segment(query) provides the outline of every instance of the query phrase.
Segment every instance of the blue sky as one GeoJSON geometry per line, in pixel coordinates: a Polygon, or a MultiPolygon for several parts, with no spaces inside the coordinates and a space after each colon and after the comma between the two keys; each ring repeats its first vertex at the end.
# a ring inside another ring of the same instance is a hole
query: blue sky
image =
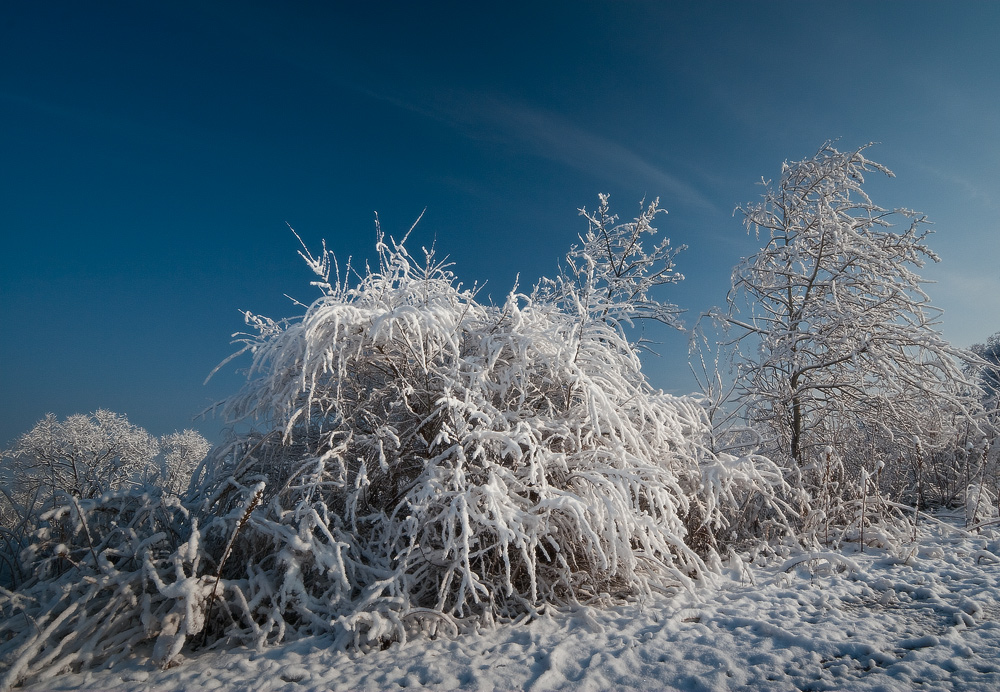
{"type": "MultiPolygon", "coordinates": [[[[240,387],[234,366],[202,385],[209,371],[232,351],[230,336],[243,328],[241,308],[276,317],[297,314],[286,294],[307,303],[314,295],[288,222],[315,248],[323,237],[338,256],[371,257],[376,210],[386,231],[400,236],[427,209],[412,239],[449,255],[462,282],[487,282],[486,292],[501,300],[520,272],[522,287],[555,272],[558,261],[585,226],[575,211],[606,191],[620,215],[634,214],[641,198],[661,197],[660,232],[688,248],[677,261],[687,279],[663,295],[688,310],[687,321],[724,300],[733,265],[757,248],[732,210],[758,197],[760,177],[777,177],[782,161],[806,158],[831,138],[844,150],[877,140],[869,156],[895,170],[895,180],[871,179],[866,189],[881,206],[918,208],[936,224],[930,243],[944,261],[923,271],[933,303],[945,309],[942,330],[956,344],[968,345],[1000,330],[1000,52],[996,51],[1000,2],[636,2],[474,3],[40,2],[6,5],[0,25],[0,298],[0,446],[44,416],[111,408],[158,435],[193,425],[214,440],[220,421],[191,421],[197,412],[240,387]]],[[[678,393],[691,390],[684,333],[652,330],[663,356],[645,363],[653,384],[678,393]]]]}

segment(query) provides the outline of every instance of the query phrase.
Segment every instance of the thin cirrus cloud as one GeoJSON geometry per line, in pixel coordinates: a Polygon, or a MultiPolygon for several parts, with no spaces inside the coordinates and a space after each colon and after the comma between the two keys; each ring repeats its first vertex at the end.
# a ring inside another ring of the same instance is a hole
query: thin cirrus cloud
{"type": "Polygon", "coordinates": [[[303,73],[312,75],[336,90],[348,89],[373,99],[438,122],[471,139],[495,141],[520,153],[542,157],[585,174],[608,179],[633,181],[671,198],[671,204],[680,203],[727,217],[732,209],[722,209],[696,188],[647,160],[622,144],[589,131],[562,115],[499,95],[448,89],[436,84],[417,64],[390,79],[373,67],[359,67],[356,71],[330,70],[320,67],[339,63],[336,50],[327,45],[275,32],[269,23],[247,21],[240,23],[230,16],[227,21],[233,30],[253,41],[276,59],[291,65],[303,73]],[[420,91],[413,90],[405,84],[420,84],[420,91]]]}
{"type": "Polygon", "coordinates": [[[990,209],[995,209],[993,195],[984,187],[971,177],[956,172],[952,170],[946,170],[942,167],[933,166],[923,161],[916,161],[913,166],[922,171],[959,191],[968,199],[978,202],[990,209]]]}
{"type": "Polygon", "coordinates": [[[459,131],[469,138],[499,141],[523,151],[569,167],[579,172],[599,177],[641,181],[670,196],[673,202],[679,202],[718,214],[726,213],[694,187],[654,165],[623,145],[581,128],[563,116],[516,101],[467,93],[438,94],[431,102],[421,102],[364,89],[368,96],[442,123],[459,131]]]}
{"type": "Polygon", "coordinates": [[[606,176],[620,176],[646,181],[678,201],[713,212],[721,213],[720,209],[695,188],[652,164],[624,146],[574,125],[563,117],[524,105],[507,102],[491,102],[483,114],[492,125],[506,130],[546,158],[588,174],[606,176]]]}

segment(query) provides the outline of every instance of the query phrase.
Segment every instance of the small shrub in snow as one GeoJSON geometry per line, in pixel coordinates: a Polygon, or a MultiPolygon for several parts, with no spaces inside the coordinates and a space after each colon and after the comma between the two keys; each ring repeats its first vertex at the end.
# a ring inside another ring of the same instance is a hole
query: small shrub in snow
{"type": "Polygon", "coordinates": [[[147,641],[155,642],[153,657],[164,663],[176,654],[186,635],[197,633],[204,624],[204,604],[211,582],[199,573],[198,525],[176,499],[125,490],[107,493],[97,498],[77,498],[62,493],[55,507],[41,515],[42,527],[36,531],[23,559],[31,576],[16,592],[0,591],[0,690],[6,690],[30,676],[42,681],[67,670],[77,670],[99,664],[107,666],[134,654],[134,648],[147,641]]]}
{"type": "Polygon", "coordinates": [[[1000,507],[997,496],[987,487],[981,484],[973,483],[966,488],[964,499],[964,506],[967,525],[975,525],[996,519],[1000,513],[1000,507]]]}
{"type": "Polygon", "coordinates": [[[657,212],[654,202],[632,223],[616,225],[604,198],[587,234],[567,258],[568,270],[554,281],[543,281],[530,295],[512,292],[501,306],[483,305],[430,252],[418,263],[401,243],[378,241],[379,269],[361,276],[356,285],[330,280],[331,257],[303,255],[320,277],[321,296],[299,321],[283,322],[247,315],[259,334],[246,343],[254,357],[249,386],[227,405],[233,418],[262,417],[280,434],[231,459],[246,477],[231,473],[239,485],[265,479],[265,498],[242,534],[249,554],[265,545],[278,563],[263,586],[280,613],[299,612],[298,625],[308,631],[336,620],[359,642],[403,636],[404,619],[428,612],[451,618],[512,618],[545,604],[586,601],[689,584],[706,572],[699,552],[742,527],[726,512],[772,496],[781,474],[762,460],[713,455],[704,448],[709,428],[704,408],[696,401],[651,390],[621,323],[640,316],[674,323],[677,309],[650,298],[650,289],[677,279],[667,241],[647,255],[641,244],[657,212]]]}

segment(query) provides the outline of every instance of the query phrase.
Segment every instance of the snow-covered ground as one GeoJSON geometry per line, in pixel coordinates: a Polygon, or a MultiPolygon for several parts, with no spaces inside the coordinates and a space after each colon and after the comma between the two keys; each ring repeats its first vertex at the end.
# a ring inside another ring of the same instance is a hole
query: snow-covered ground
{"type": "Polygon", "coordinates": [[[181,664],[164,672],[139,659],[111,670],[62,676],[26,688],[30,690],[283,690],[396,690],[408,688],[487,690],[602,690],[630,688],[656,690],[979,690],[1000,689],[1000,534],[974,536],[958,531],[959,519],[947,519],[949,527],[924,520],[914,543],[889,551],[868,547],[864,553],[807,553],[784,551],[745,565],[733,559],[716,585],[690,593],[654,597],[605,609],[585,608],[544,614],[533,621],[454,638],[418,639],[365,655],[328,651],[322,639],[311,639],[257,652],[241,649],[190,654],[181,664]]]}

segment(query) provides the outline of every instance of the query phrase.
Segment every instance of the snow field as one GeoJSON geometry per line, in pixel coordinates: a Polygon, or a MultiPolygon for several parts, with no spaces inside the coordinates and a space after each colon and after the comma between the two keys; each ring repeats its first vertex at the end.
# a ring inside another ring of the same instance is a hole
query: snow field
{"type": "Polygon", "coordinates": [[[533,621],[501,626],[454,638],[420,639],[367,654],[330,651],[328,640],[316,636],[258,652],[242,648],[187,654],[187,658],[171,669],[161,671],[140,656],[111,670],[62,676],[26,690],[250,690],[296,692],[328,690],[582,690],[636,689],[651,690],[979,690],[1000,688],[1000,540],[996,534],[973,536],[960,531],[958,518],[946,518],[947,526],[929,522],[920,525],[915,542],[890,551],[868,547],[864,553],[805,553],[789,547],[771,555],[731,559],[713,586],[604,607],[549,610],[533,621]]]}

